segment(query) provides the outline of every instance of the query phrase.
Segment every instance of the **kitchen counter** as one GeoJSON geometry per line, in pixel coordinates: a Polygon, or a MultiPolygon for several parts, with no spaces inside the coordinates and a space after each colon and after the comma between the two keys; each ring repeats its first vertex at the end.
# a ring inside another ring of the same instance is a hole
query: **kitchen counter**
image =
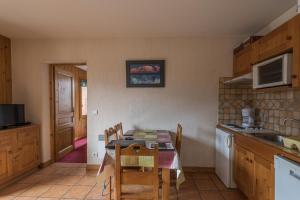
{"type": "MultiPolygon", "coordinates": [[[[221,124],[218,124],[217,127],[218,128],[231,133],[238,136],[243,136],[256,141],[263,144],[268,146],[272,148],[276,153],[276,155],[280,155],[288,158],[297,162],[300,162],[300,152],[295,150],[289,149],[282,146],[273,142],[268,141],[255,136],[253,134],[241,131],[238,131],[228,128],[221,124]]],[[[272,133],[267,133],[270,134],[276,134],[276,132],[272,133]]]]}

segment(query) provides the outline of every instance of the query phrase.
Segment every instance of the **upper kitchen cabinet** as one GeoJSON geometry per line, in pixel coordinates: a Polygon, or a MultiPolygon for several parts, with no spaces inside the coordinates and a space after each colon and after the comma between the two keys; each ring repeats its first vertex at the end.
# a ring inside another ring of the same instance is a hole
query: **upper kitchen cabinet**
{"type": "Polygon", "coordinates": [[[288,52],[293,52],[292,82],[293,88],[300,88],[300,15],[298,15],[293,18],[266,35],[257,41],[253,43],[252,48],[253,48],[252,55],[252,60],[253,64],[255,64],[265,60],[288,52]]]}
{"type": "Polygon", "coordinates": [[[256,42],[254,44],[254,53],[253,58],[255,63],[272,57],[283,53],[288,51],[293,48],[292,47],[292,42],[293,40],[290,22],[287,22],[267,35],[256,42]]]}
{"type": "Polygon", "coordinates": [[[252,69],[252,45],[249,45],[238,52],[234,55],[233,64],[233,73],[234,77],[235,77],[249,73],[252,69]]]}
{"type": "Polygon", "coordinates": [[[11,71],[11,44],[10,39],[0,35],[0,103],[11,103],[12,101],[12,90],[11,71]]]}

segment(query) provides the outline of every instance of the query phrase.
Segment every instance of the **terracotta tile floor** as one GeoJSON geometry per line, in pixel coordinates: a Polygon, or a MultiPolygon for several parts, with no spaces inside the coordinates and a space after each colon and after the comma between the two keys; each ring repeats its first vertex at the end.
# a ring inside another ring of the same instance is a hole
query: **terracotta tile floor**
{"type": "MultiPolygon", "coordinates": [[[[98,171],[86,171],[85,164],[56,163],[31,175],[8,187],[0,191],[0,200],[9,200],[13,199],[20,200],[51,200],[64,199],[68,200],[75,199],[84,199],[95,200],[100,199],[99,195],[100,187],[96,184],[96,180],[95,176],[98,171]]],[[[185,173],[187,181],[183,183],[179,191],[177,192],[174,186],[171,186],[171,193],[170,200],[184,199],[187,200],[246,200],[237,190],[230,190],[225,188],[225,187],[213,173],[207,173],[194,171],[185,173]]]]}

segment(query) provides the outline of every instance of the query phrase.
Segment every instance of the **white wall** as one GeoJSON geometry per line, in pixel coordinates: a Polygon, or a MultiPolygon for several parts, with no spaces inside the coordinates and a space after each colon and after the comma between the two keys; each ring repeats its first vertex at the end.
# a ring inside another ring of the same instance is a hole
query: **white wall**
{"type": "Polygon", "coordinates": [[[279,26],[281,25],[293,17],[298,14],[298,4],[300,4],[300,0],[298,0],[299,2],[299,3],[295,5],[278,17],[272,21],[266,26],[257,32],[256,35],[264,35],[270,32],[275,29],[279,26]]]}
{"type": "MultiPolygon", "coordinates": [[[[47,62],[66,62],[87,61],[88,67],[88,155],[95,151],[104,151],[98,148],[97,141],[97,135],[102,134],[104,129],[120,121],[123,122],[125,130],[134,128],[165,129],[175,130],[177,121],[182,123],[184,131],[183,148],[183,161],[185,166],[195,166],[210,167],[214,166],[214,148],[215,126],[217,122],[218,98],[218,79],[222,76],[231,76],[232,68],[232,49],[241,38],[218,38],[147,38],[83,40],[12,40],[13,98],[15,102],[26,104],[28,120],[41,124],[42,130],[42,158],[44,162],[50,159],[49,112],[49,96],[48,67],[47,62]],[[125,59],[166,59],[166,88],[125,88],[125,59]],[[99,115],[97,116],[91,114],[95,109],[99,109],[99,115]]],[[[92,164],[97,163],[97,159],[88,156],[88,163],[92,164]]]]}

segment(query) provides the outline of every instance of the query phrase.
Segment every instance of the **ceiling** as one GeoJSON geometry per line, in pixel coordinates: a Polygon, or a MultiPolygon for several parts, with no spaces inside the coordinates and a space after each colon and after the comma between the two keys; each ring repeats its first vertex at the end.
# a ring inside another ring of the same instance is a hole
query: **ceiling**
{"type": "Polygon", "coordinates": [[[164,37],[216,35],[214,36],[235,35],[246,35],[254,33],[291,7],[296,4],[297,0],[189,0],[0,0],[0,29],[2,34],[12,38],[89,38],[112,37],[164,37]]]}

